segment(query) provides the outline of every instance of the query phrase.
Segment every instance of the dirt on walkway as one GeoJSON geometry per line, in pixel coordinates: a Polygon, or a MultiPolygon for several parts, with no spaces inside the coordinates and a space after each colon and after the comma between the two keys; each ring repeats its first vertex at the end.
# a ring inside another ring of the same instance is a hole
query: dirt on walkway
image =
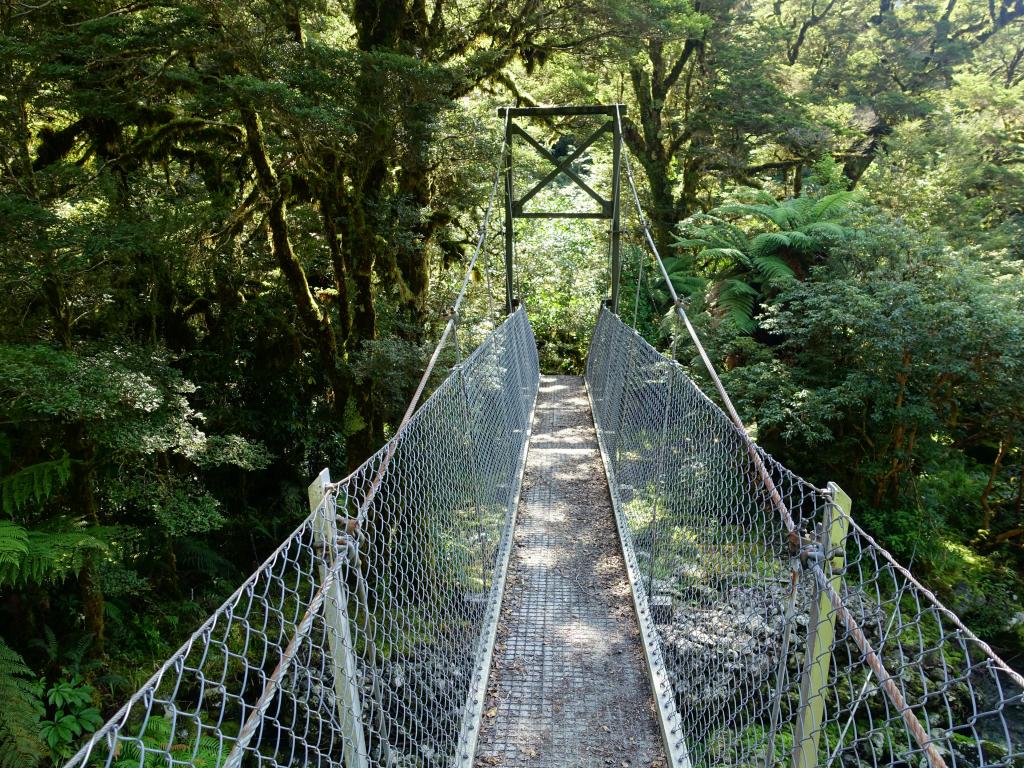
{"type": "Polygon", "coordinates": [[[558,768],[569,766],[661,767],[666,764],[629,587],[591,413],[582,377],[542,376],[493,661],[475,763],[479,766],[558,768]]]}

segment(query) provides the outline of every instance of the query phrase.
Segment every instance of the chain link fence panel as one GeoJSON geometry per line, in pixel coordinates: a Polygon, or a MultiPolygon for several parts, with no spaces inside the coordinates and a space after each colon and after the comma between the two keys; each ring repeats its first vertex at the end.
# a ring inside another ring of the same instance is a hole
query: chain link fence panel
{"type": "Polygon", "coordinates": [[[494,632],[539,375],[536,346],[524,308],[516,311],[445,379],[399,433],[351,476],[332,485],[325,472],[311,488],[314,512],[65,765],[69,768],[229,767],[442,766],[466,759],[475,735],[494,632]]]}
{"type": "Polygon", "coordinates": [[[929,766],[1024,766],[1024,685],[1019,677],[851,520],[848,501],[836,486],[820,490],[787,470],[759,448],[690,380],[681,366],[659,353],[609,310],[601,309],[588,358],[587,382],[661,712],[670,754],[676,765],[713,766],[929,766]],[[782,514],[788,513],[796,529],[791,534],[782,514]]]}

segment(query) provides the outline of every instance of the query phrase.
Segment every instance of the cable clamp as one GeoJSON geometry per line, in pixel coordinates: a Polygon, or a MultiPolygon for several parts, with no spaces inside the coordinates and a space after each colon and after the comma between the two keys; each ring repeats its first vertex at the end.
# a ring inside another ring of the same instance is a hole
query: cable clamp
{"type": "Polygon", "coordinates": [[[827,553],[825,557],[832,565],[831,571],[833,575],[841,575],[845,574],[848,564],[846,558],[846,552],[844,547],[835,547],[827,553]],[[837,559],[840,564],[836,565],[837,559]]]}
{"type": "Polygon", "coordinates": [[[825,559],[825,553],[823,548],[820,544],[813,542],[803,544],[799,551],[798,558],[803,569],[807,570],[813,565],[820,565],[825,559]]]}

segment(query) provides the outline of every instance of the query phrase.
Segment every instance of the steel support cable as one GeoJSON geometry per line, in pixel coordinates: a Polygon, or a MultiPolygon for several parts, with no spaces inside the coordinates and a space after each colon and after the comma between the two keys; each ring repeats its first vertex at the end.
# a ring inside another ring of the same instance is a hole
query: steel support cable
{"type": "Polygon", "coordinates": [[[936,748],[930,736],[924,728],[877,653],[863,630],[853,617],[838,594],[833,588],[820,565],[814,562],[812,569],[818,588],[826,594],[835,611],[862,654],[867,664],[901,716],[908,730],[924,752],[932,768],[947,768],[947,764],[936,748]]]}
{"type": "MultiPolygon", "coordinates": [[[[503,165],[500,160],[492,186],[487,207],[479,229],[475,249],[465,272],[459,292],[451,308],[448,320],[436,345],[414,393],[393,438],[388,444],[388,449],[378,469],[377,474],[358,512],[357,521],[362,525],[365,521],[366,513],[378,492],[398,445],[398,439],[414,414],[449,337],[456,329],[459,310],[466,295],[473,270],[482,251],[487,236],[490,219],[504,171],[503,165]]],[[[506,148],[506,142],[503,138],[501,156],[506,148]]],[[[510,119],[506,111],[505,125],[506,129],[510,119]]]]}
{"type": "MultiPolygon", "coordinates": [[[[637,282],[634,301],[633,326],[636,330],[638,322],[638,314],[640,294],[641,285],[644,279],[644,265],[645,261],[643,257],[643,249],[637,246],[637,253],[638,271],[637,282]]],[[[674,348],[673,346],[673,360],[674,358],[674,348]]]]}
{"type": "MultiPolygon", "coordinates": [[[[615,163],[612,182],[613,186],[612,198],[613,196],[612,215],[610,222],[609,253],[609,270],[611,278],[612,310],[618,312],[618,305],[621,288],[621,248],[616,245],[616,239],[621,237],[621,224],[620,220],[621,210],[621,174],[620,163],[615,163]]],[[[615,148],[621,156],[621,122],[618,118],[620,106],[616,105],[616,127],[619,137],[618,146],[615,148]]]]}
{"type": "MultiPolygon", "coordinates": [[[[748,452],[788,532],[791,546],[797,546],[799,542],[799,534],[790,512],[784,503],[776,485],[765,465],[752,438],[748,435],[742,422],[682,304],[681,300],[672,282],[652,236],[647,219],[643,212],[632,171],[628,152],[623,152],[623,162],[635,207],[640,220],[645,237],[670,293],[677,313],[683,321],[708,373],[711,378],[731,420],[746,440],[748,452]]],[[[619,132],[622,136],[621,112],[616,104],[615,109],[619,132]]]]}
{"type": "Polygon", "coordinates": [[[851,526],[859,536],[863,538],[890,566],[919,591],[969,640],[973,643],[1004,673],[1017,685],[1024,689],[1024,676],[1014,670],[1001,658],[993,651],[989,644],[980,639],[962,622],[960,618],[943,604],[934,593],[917,580],[907,568],[898,563],[888,551],[879,545],[877,541],[861,528],[855,521],[851,520],[851,526]]]}
{"type": "MultiPolygon", "coordinates": [[[[750,455],[788,531],[791,547],[800,545],[800,536],[776,486],[762,460],[754,442],[747,433],[712,363],[684,309],[655,243],[641,206],[628,155],[624,153],[623,159],[634,202],[646,239],[674,302],[675,309],[685,325],[726,409],[727,414],[744,438],[750,455]]],[[[946,763],[935,748],[929,736],[873,649],[863,630],[850,613],[840,597],[827,581],[816,562],[813,566],[817,587],[826,594],[834,610],[861,651],[868,665],[901,715],[910,733],[926,755],[932,768],[946,768],[946,763]]],[[[789,599],[795,598],[796,584],[794,578],[789,599]]],[[[621,134],[621,115],[616,108],[616,118],[620,123],[621,134]]]]}

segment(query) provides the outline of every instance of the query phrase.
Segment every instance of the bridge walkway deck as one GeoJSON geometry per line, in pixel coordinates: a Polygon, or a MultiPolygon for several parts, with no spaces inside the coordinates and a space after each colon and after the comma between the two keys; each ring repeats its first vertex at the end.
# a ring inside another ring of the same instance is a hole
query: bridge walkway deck
{"type": "Polygon", "coordinates": [[[646,768],[666,765],[650,688],[608,489],[582,377],[542,376],[502,609],[475,765],[542,768],[625,766],[646,768]]]}

